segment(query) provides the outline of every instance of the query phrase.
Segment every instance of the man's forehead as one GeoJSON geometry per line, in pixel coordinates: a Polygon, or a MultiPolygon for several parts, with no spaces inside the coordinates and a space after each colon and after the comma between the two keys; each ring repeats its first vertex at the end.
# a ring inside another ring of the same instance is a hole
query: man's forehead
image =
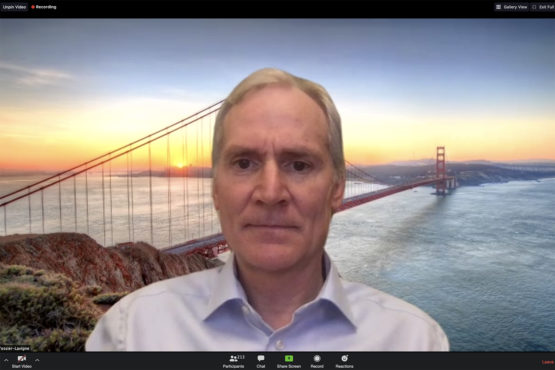
{"type": "Polygon", "coordinates": [[[254,114],[259,114],[272,112],[273,114],[282,113],[285,115],[292,113],[305,116],[310,116],[318,121],[327,122],[324,110],[316,100],[298,87],[279,84],[272,84],[247,92],[243,97],[232,106],[225,117],[224,122],[229,120],[230,116],[240,117],[244,119],[254,114]],[[281,111],[285,107],[286,109],[281,111]]]}
{"type": "Polygon", "coordinates": [[[231,108],[222,123],[222,150],[228,153],[246,151],[264,153],[270,150],[281,153],[314,154],[329,151],[329,138],[327,121],[322,109],[311,97],[298,88],[277,85],[265,87],[247,94],[240,102],[231,108]]]}
{"type": "Polygon", "coordinates": [[[286,128],[282,129],[265,128],[258,125],[252,128],[249,124],[241,126],[228,126],[225,128],[222,142],[222,148],[224,152],[229,152],[248,151],[260,153],[266,153],[270,151],[281,154],[293,153],[302,154],[315,154],[328,151],[328,142],[327,127],[323,129],[319,130],[311,128],[304,130],[298,128],[294,128],[290,130],[286,128]]]}

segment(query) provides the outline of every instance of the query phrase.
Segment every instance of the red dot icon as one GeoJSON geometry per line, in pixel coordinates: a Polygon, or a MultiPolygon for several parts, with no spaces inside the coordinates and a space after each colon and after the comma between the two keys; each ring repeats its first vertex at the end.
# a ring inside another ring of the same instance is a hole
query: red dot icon
{"type": "Polygon", "coordinates": [[[31,9],[35,9],[35,5],[31,5],[31,9]]]}

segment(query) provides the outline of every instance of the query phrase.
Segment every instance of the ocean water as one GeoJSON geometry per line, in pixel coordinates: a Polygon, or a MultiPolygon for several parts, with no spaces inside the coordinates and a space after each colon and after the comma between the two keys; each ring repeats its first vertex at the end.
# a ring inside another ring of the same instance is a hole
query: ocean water
{"type": "Polygon", "coordinates": [[[454,351],[555,351],[555,178],[538,181],[518,181],[502,184],[488,184],[477,187],[460,187],[451,195],[444,197],[431,196],[431,188],[422,187],[360,206],[334,216],[326,248],[345,278],[367,284],[413,303],[431,315],[444,328],[454,351]]]}
{"type": "MultiPolygon", "coordinates": [[[[204,236],[220,232],[217,216],[211,202],[211,178],[152,177],[152,217],[150,203],[151,186],[149,177],[105,176],[91,171],[86,178],[82,175],[46,189],[8,205],[4,209],[0,208],[0,235],[35,233],[72,232],[86,233],[102,245],[109,246],[128,241],[145,241],[156,247],[161,249],[204,236]]],[[[30,176],[15,176],[13,177],[0,177],[0,194],[6,194],[31,184],[38,179],[30,176]]]]}

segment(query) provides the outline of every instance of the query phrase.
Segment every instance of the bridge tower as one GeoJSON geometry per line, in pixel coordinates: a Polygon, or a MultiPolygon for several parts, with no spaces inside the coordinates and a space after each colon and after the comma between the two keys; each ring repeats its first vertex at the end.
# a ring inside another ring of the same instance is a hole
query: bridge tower
{"type": "MultiPolygon", "coordinates": [[[[446,177],[445,156],[445,146],[438,146],[436,149],[436,175],[439,179],[439,177],[444,178],[446,177]]],[[[446,195],[446,181],[441,181],[436,183],[436,195],[446,195]]]]}

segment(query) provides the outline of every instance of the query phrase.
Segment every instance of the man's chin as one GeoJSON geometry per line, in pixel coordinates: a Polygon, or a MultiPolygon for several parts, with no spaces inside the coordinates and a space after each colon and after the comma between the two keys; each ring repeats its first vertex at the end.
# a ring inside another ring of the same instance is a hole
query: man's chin
{"type": "Polygon", "coordinates": [[[266,245],[270,246],[279,245],[285,246],[293,244],[298,241],[299,229],[291,227],[251,227],[253,226],[244,228],[243,233],[248,242],[262,247],[266,245]]]}
{"type": "Polygon", "coordinates": [[[290,241],[286,242],[271,240],[258,240],[254,241],[250,240],[242,243],[239,248],[232,248],[236,256],[243,264],[248,265],[252,268],[277,272],[288,268],[297,263],[300,257],[299,254],[300,249],[299,245],[290,241]]]}
{"type": "Polygon", "coordinates": [[[282,273],[287,271],[291,269],[295,265],[298,260],[295,256],[275,255],[270,254],[263,256],[257,256],[257,258],[248,257],[248,268],[259,272],[270,273],[282,273]]]}

